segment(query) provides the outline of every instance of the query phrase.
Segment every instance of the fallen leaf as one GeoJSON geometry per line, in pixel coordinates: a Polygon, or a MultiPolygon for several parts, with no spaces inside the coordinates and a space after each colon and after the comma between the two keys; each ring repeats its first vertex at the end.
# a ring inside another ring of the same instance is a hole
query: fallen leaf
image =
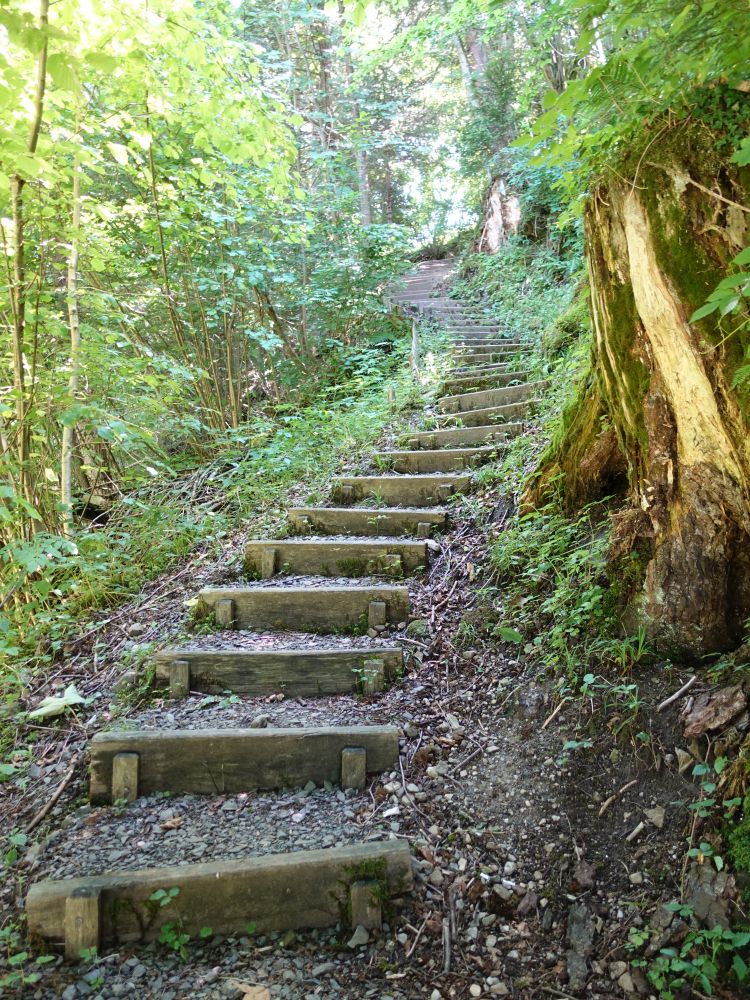
{"type": "Polygon", "coordinates": [[[170,830],[177,829],[182,826],[184,819],[182,816],[176,816],[161,823],[160,826],[162,830],[170,830]]]}
{"type": "Polygon", "coordinates": [[[63,695],[49,696],[45,697],[36,709],[28,713],[28,718],[48,718],[57,716],[63,714],[67,708],[75,705],[87,703],[87,699],[80,695],[73,683],[65,689],[63,695]]]}
{"type": "Polygon", "coordinates": [[[233,979],[229,981],[229,985],[242,993],[243,1000],[270,1000],[270,992],[266,987],[248,984],[233,979]]]}

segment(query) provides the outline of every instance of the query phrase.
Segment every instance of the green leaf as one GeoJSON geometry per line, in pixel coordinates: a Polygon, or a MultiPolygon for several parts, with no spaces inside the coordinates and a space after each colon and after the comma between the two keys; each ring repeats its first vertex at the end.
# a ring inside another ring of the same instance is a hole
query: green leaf
{"type": "Polygon", "coordinates": [[[78,89],[79,85],[79,77],[73,64],[65,54],[59,53],[54,53],[48,56],[47,65],[50,76],[57,87],[64,90],[74,91],[78,89]]]}
{"type": "Polygon", "coordinates": [[[113,142],[107,142],[106,145],[115,160],[122,166],[126,166],[128,162],[128,152],[127,147],[119,143],[113,142]]]}
{"type": "Polygon", "coordinates": [[[498,627],[496,630],[497,634],[505,641],[519,644],[524,642],[523,636],[515,629],[508,627],[498,627]]]}
{"type": "Polygon", "coordinates": [[[719,303],[715,301],[711,302],[707,302],[692,314],[689,321],[692,323],[704,318],[712,313],[719,307],[719,303]]]}

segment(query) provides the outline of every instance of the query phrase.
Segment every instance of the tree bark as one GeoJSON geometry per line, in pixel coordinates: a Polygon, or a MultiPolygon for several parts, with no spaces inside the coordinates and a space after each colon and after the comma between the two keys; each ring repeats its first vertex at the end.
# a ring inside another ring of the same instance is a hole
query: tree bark
{"type": "MultiPolygon", "coordinates": [[[[78,301],[78,267],[81,217],[81,166],[77,144],[73,165],[71,237],[67,266],[67,302],[70,342],[68,393],[70,400],[74,403],[78,392],[80,369],[80,351],[81,343],[78,301]]],[[[75,425],[69,420],[63,423],[61,449],[61,497],[63,534],[70,536],[73,531],[73,508],[72,504],[73,460],[75,425]]],[[[79,127],[77,127],[75,142],[79,142],[79,127]]]]}
{"type": "Polygon", "coordinates": [[[714,315],[692,325],[688,319],[726,273],[727,263],[748,241],[750,177],[723,159],[702,123],[688,127],[684,123],[656,138],[649,150],[649,163],[633,167],[631,183],[619,180],[593,193],[585,218],[594,334],[590,375],[564,418],[565,432],[547,451],[526,499],[538,502],[559,486],[570,509],[609,492],[617,482],[627,481],[629,505],[614,518],[611,577],[624,591],[627,625],[643,625],[655,646],[665,652],[696,657],[739,645],[750,610],[750,385],[732,383],[738,368],[745,363],[750,335],[734,315],[723,330],[714,315]]]}
{"type": "MultiPolygon", "coordinates": [[[[16,453],[19,466],[19,485],[21,494],[30,502],[32,501],[28,466],[30,439],[30,428],[28,424],[28,395],[26,373],[26,323],[27,281],[25,255],[24,178],[16,173],[11,179],[11,211],[13,222],[13,268],[10,295],[13,322],[12,341],[13,373],[16,417],[15,438],[16,453]]],[[[44,42],[37,58],[35,91],[33,101],[33,110],[26,150],[32,155],[36,152],[42,123],[45,95],[48,46],[49,0],[39,0],[39,27],[44,33],[44,42]]]]}

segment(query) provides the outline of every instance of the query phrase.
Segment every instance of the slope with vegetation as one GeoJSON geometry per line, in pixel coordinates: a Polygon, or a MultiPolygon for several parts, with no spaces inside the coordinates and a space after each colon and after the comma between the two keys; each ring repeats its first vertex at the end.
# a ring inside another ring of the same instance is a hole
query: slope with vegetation
{"type": "MultiPolygon", "coordinates": [[[[100,703],[121,668],[140,669],[152,650],[125,626],[135,606],[162,608],[181,575],[235,553],[239,532],[278,528],[281,505],[302,481],[320,498],[343,455],[355,462],[394,417],[393,402],[411,399],[406,318],[384,304],[383,290],[416,259],[457,258],[451,295],[530,348],[524,377],[547,384],[534,419],[479,478],[479,494],[463,508],[480,540],[467,565],[450,559],[441,583],[458,587],[470,611],[415,642],[427,671],[468,649],[466,689],[480,689],[484,671],[538,686],[549,708],[536,750],[593,779],[596,754],[611,760],[616,796],[634,774],[647,794],[683,800],[660,834],[649,819],[631,842],[679,860],[679,878],[656,877],[640,902],[618,888],[647,918],[576,952],[597,889],[569,879],[564,865],[542,872],[576,898],[575,911],[554,900],[557,955],[574,952],[544,988],[573,993],[587,975],[602,995],[651,992],[667,999],[734,992],[747,978],[748,781],[747,644],[750,617],[748,387],[750,33],[745,3],[665,0],[562,0],[550,5],[483,0],[347,3],[193,3],[16,0],[1,6],[0,234],[6,264],[0,297],[7,369],[0,414],[0,642],[5,792],[13,812],[5,866],[21,873],[40,790],[52,777],[38,766],[50,725],[54,744],[109,709],[100,703]],[[56,698],[61,720],[47,723],[27,716],[46,697],[56,698]],[[627,967],[605,989],[608,952],[627,967]],[[657,706],[687,680],[691,686],[660,712],[657,706]]],[[[599,823],[583,820],[604,858],[629,831],[608,806],[599,823]]],[[[510,691],[489,700],[501,712],[515,705],[519,739],[529,739],[526,710],[510,691]]],[[[419,985],[463,996],[470,980],[425,976],[419,985]]],[[[513,968],[501,983],[530,998],[527,968],[513,968]]],[[[436,879],[450,924],[456,921],[456,897],[436,879]]],[[[490,961],[480,990],[500,992],[490,961]]]]}

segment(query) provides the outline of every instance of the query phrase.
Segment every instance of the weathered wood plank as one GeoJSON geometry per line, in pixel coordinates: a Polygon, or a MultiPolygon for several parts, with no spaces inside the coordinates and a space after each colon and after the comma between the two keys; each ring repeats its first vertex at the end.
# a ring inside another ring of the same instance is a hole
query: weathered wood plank
{"type": "Polygon", "coordinates": [[[470,475],[450,474],[427,474],[414,476],[402,475],[368,476],[345,478],[334,486],[334,496],[338,497],[346,488],[351,488],[351,502],[378,496],[385,504],[401,504],[405,506],[428,506],[435,503],[444,502],[444,491],[449,495],[467,490],[471,483],[470,475]]]}
{"type": "Polygon", "coordinates": [[[459,394],[440,398],[437,402],[438,409],[444,413],[461,413],[471,410],[483,409],[523,401],[538,396],[547,384],[544,380],[520,385],[459,394]]]}
{"type": "Polygon", "coordinates": [[[296,539],[271,541],[251,540],[246,544],[244,566],[247,575],[265,578],[273,574],[264,571],[263,563],[264,555],[270,548],[275,553],[274,572],[355,577],[378,575],[399,577],[427,567],[428,550],[425,542],[400,540],[374,541],[355,539],[340,541],[325,539],[296,539]]]}
{"type": "Polygon", "coordinates": [[[490,446],[429,450],[424,449],[380,452],[375,454],[374,458],[398,473],[412,474],[459,471],[477,466],[497,454],[497,446],[490,446]]]}
{"type": "Polygon", "coordinates": [[[529,411],[541,401],[532,398],[520,402],[474,410],[462,411],[456,414],[447,414],[437,418],[444,422],[455,421],[465,426],[485,426],[491,424],[494,420],[500,428],[505,422],[516,421],[525,417],[529,411]]]}
{"type": "Polygon", "coordinates": [[[509,438],[522,432],[523,425],[519,423],[507,423],[509,424],[471,427],[461,427],[411,433],[402,442],[413,448],[417,447],[431,450],[443,447],[448,448],[454,447],[469,446],[490,442],[500,444],[509,438]]]}
{"type": "Polygon", "coordinates": [[[91,740],[90,799],[95,803],[112,801],[113,760],[121,753],[138,753],[138,795],[160,792],[211,794],[234,794],[241,791],[303,786],[307,781],[339,783],[341,772],[341,752],[346,747],[363,747],[366,751],[368,772],[377,773],[397,763],[399,751],[399,729],[391,726],[345,726],[337,727],[278,729],[176,730],[128,730],[98,733],[91,740]]]}
{"type": "Polygon", "coordinates": [[[446,520],[445,511],[422,508],[413,509],[391,508],[380,508],[374,509],[345,507],[317,508],[292,508],[287,511],[289,522],[297,530],[316,533],[339,534],[400,536],[406,534],[416,536],[418,523],[428,522],[435,527],[444,527],[446,520]]]}
{"type": "Polygon", "coordinates": [[[453,395],[478,390],[497,388],[508,386],[514,383],[526,382],[529,375],[529,371],[491,371],[485,374],[469,374],[464,376],[447,378],[443,386],[444,393],[453,395]]]}
{"type": "Polygon", "coordinates": [[[226,650],[175,649],[159,652],[155,657],[157,683],[170,683],[173,662],[185,662],[189,667],[190,689],[196,691],[227,690],[247,696],[262,696],[282,691],[289,697],[317,697],[350,692],[359,690],[367,662],[381,660],[383,664],[383,680],[390,681],[403,666],[403,651],[397,647],[372,647],[360,649],[248,650],[226,650]]]}
{"type": "Polygon", "coordinates": [[[381,600],[387,604],[389,621],[403,621],[408,617],[410,608],[409,594],[406,587],[383,585],[374,586],[272,587],[203,588],[199,595],[202,605],[210,609],[221,600],[229,599],[233,600],[235,627],[243,629],[261,628],[321,632],[333,632],[343,629],[366,630],[365,619],[370,601],[381,600]]]}
{"type": "Polygon", "coordinates": [[[101,894],[101,938],[104,946],[156,940],[164,924],[177,922],[193,938],[207,925],[217,934],[245,933],[246,924],[253,922],[260,934],[332,926],[344,919],[351,885],[366,878],[378,880],[380,892],[392,897],[408,892],[412,886],[411,856],[406,841],[387,841],[311,851],[301,851],[242,860],[177,866],[39,882],[30,888],[26,900],[29,935],[53,942],[63,941],[66,900],[80,888],[101,894]],[[181,890],[167,907],[154,909],[147,904],[155,890],[175,887],[181,890]]]}

